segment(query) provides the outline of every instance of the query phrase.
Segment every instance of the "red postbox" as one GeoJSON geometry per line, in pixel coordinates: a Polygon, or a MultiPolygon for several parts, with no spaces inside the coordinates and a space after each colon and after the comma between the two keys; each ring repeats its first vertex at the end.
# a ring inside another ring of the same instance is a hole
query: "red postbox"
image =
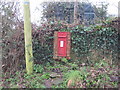
{"type": "Polygon", "coordinates": [[[54,57],[52,58],[57,59],[59,59],[64,57],[68,59],[70,59],[70,32],[55,32],[54,35],[54,57]]]}

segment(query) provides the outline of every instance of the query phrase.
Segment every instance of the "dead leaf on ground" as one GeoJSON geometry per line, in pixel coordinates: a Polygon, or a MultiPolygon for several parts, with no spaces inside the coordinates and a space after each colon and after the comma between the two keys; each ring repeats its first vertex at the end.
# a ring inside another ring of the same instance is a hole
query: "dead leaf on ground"
{"type": "Polygon", "coordinates": [[[69,80],[67,84],[67,87],[70,87],[72,83],[72,80],[69,80]]]}

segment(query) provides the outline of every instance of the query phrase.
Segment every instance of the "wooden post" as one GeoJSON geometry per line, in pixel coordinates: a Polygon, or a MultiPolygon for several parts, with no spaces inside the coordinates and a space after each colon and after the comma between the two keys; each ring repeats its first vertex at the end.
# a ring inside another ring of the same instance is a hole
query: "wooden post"
{"type": "Polygon", "coordinates": [[[74,2],[74,24],[77,24],[78,22],[77,18],[78,14],[77,12],[78,4],[77,0],[74,2]]]}
{"type": "Polygon", "coordinates": [[[31,27],[30,14],[29,4],[29,0],[24,0],[24,31],[25,45],[25,51],[26,65],[27,74],[29,74],[33,73],[33,59],[32,46],[32,32],[31,27]]]}

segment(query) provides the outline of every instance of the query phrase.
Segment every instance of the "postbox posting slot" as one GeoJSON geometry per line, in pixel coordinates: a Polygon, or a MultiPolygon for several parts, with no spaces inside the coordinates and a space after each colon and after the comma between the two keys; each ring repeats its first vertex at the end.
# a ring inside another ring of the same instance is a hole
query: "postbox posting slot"
{"type": "Polygon", "coordinates": [[[61,38],[66,38],[68,36],[57,36],[61,38]]]}

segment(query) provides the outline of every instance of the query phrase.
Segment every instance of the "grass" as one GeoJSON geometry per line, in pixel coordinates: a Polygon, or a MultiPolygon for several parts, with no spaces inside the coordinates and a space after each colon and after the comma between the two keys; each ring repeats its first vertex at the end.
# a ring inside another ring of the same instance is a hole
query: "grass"
{"type": "Polygon", "coordinates": [[[65,78],[68,78],[66,79],[67,83],[67,87],[71,87],[69,86],[74,85],[81,80],[81,78],[80,71],[74,70],[76,71],[72,70],[70,71],[65,74],[65,78]]]}
{"type": "Polygon", "coordinates": [[[51,82],[56,78],[62,78],[63,80],[63,82],[59,84],[55,85],[53,84],[52,83],[50,87],[53,88],[117,88],[118,86],[118,80],[114,80],[117,76],[118,78],[118,73],[114,73],[119,71],[117,71],[118,69],[114,66],[116,65],[110,65],[106,62],[103,60],[99,60],[101,61],[94,64],[95,65],[87,66],[79,66],[74,62],[69,62],[64,59],[65,60],[61,60],[65,63],[61,64],[61,62],[55,62],[55,64],[53,66],[49,64],[43,67],[42,65],[34,65],[34,73],[30,75],[26,74],[26,72],[25,70],[21,71],[18,71],[14,74],[16,75],[11,75],[9,78],[5,76],[3,76],[3,84],[1,81],[1,85],[0,88],[4,87],[11,88],[46,88],[47,86],[45,84],[45,80],[50,80],[51,82]],[[58,69],[59,67],[59,74],[58,72],[54,72],[58,75],[54,77],[51,77],[50,73],[55,71],[51,71],[54,69],[58,69]],[[110,78],[112,77],[113,79],[110,78]]]}

